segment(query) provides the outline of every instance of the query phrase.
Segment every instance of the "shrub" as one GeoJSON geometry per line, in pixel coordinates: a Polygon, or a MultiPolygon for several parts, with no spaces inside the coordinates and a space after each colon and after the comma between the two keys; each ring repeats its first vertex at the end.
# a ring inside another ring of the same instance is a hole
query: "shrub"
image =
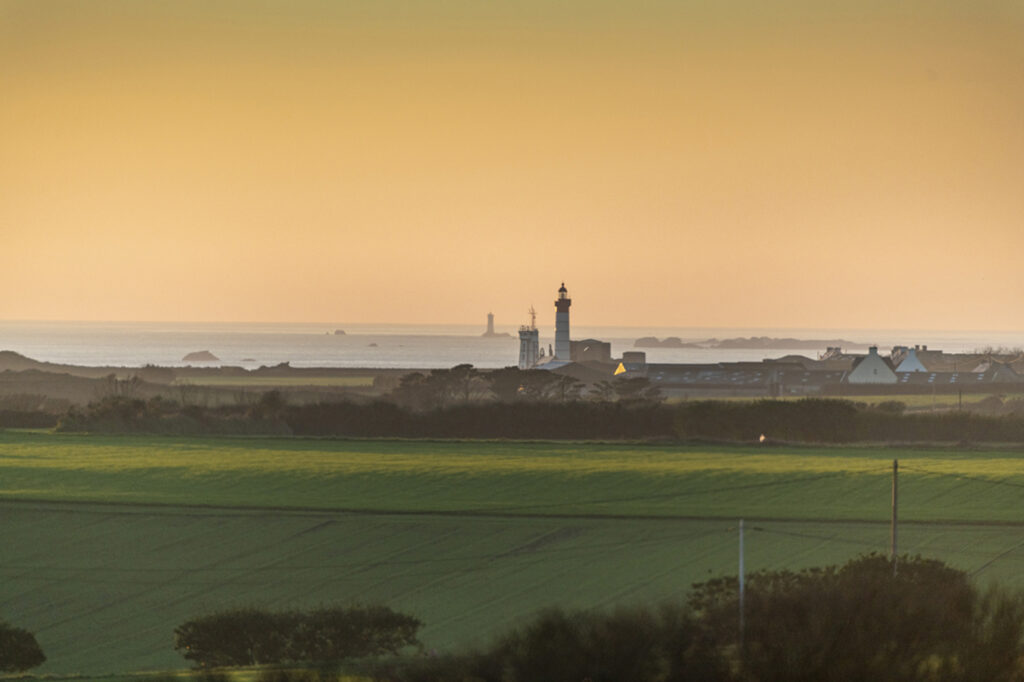
{"type": "Polygon", "coordinates": [[[33,634],[24,629],[15,627],[0,621],[0,672],[21,672],[40,665],[46,661],[46,657],[37,642],[33,634]]]}
{"type": "Polygon", "coordinates": [[[423,624],[417,619],[382,606],[356,606],[348,608],[324,608],[307,613],[295,612],[271,612],[255,609],[240,609],[212,614],[186,622],[175,629],[175,649],[202,668],[305,662],[326,662],[398,652],[401,648],[419,644],[415,634],[423,624]]]}
{"type": "Polygon", "coordinates": [[[717,653],[700,642],[700,629],[684,605],[673,604],[655,608],[620,609],[613,612],[546,610],[522,627],[500,638],[485,652],[422,659],[392,665],[374,672],[374,678],[391,682],[557,682],[583,680],[594,682],[681,682],[685,680],[726,680],[726,670],[717,653]]]}
{"type": "Polygon", "coordinates": [[[1020,679],[1021,636],[1024,608],[1019,598],[1006,599],[981,595],[969,582],[966,574],[933,560],[901,557],[896,575],[889,559],[871,554],[843,565],[797,572],[762,572],[751,575],[747,583],[745,610],[746,629],[741,641],[738,625],[738,581],[734,578],[697,585],[690,602],[720,652],[737,651],[739,679],[760,682],[826,682],[830,680],[929,680],[934,681],[1020,679]]]}

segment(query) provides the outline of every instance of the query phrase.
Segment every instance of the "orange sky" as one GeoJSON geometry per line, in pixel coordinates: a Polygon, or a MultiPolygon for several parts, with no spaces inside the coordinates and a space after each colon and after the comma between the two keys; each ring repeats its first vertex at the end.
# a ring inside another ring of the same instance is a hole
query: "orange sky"
{"type": "Polygon", "coordinates": [[[575,323],[587,325],[980,329],[1024,329],[1024,10],[1017,1],[653,2],[444,2],[176,2],[0,2],[0,319],[169,320],[478,323],[492,310],[501,324],[518,324],[532,303],[546,316],[562,279],[570,286],[575,323]]]}

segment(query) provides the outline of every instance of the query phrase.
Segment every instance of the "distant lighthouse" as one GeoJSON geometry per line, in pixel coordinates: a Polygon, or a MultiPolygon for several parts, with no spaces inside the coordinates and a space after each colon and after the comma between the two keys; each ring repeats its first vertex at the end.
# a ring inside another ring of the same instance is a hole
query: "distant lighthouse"
{"type": "Polygon", "coordinates": [[[571,350],[569,320],[569,310],[571,303],[564,281],[558,292],[558,298],[555,302],[556,312],[556,324],[555,337],[554,360],[568,363],[571,359],[571,350]]]}

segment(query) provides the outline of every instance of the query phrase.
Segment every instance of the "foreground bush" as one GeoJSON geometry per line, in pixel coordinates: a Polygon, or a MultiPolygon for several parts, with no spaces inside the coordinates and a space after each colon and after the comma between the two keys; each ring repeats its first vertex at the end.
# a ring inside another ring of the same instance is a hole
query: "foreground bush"
{"type": "Polygon", "coordinates": [[[21,672],[40,665],[46,661],[45,656],[32,633],[0,621],[0,672],[21,672]]]}
{"type": "Polygon", "coordinates": [[[394,682],[557,682],[589,679],[593,682],[648,681],[675,682],[724,679],[725,671],[720,659],[711,647],[701,641],[701,630],[684,605],[673,604],[654,609],[642,608],[622,609],[609,613],[552,609],[543,612],[528,624],[501,637],[487,651],[458,656],[446,656],[393,664],[375,672],[375,678],[394,682]]]}
{"type": "Polygon", "coordinates": [[[175,629],[175,649],[202,668],[305,662],[333,662],[388,653],[396,654],[402,648],[419,644],[416,634],[422,623],[417,619],[382,606],[357,607],[347,608],[329,608],[306,612],[271,612],[255,609],[241,609],[217,613],[188,621],[175,629]]]}
{"type": "Polygon", "coordinates": [[[854,680],[893,681],[1020,680],[1024,618],[1024,602],[1019,595],[979,592],[964,573],[931,559],[902,558],[895,576],[892,563],[887,558],[872,554],[840,566],[794,572],[762,572],[748,576],[745,605],[745,630],[741,639],[738,624],[738,581],[734,578],[697,585],[689,603],[721,654],[735,656],[737,680],[753,682],[818,682],[854,680]]]}
{"type": "Polygon", "coordinates": [[[796,572],[762,572],[749,576],[746,587],[744,635],[740,636],[737,578],[717,580],[695,586],[688,604],[616,611],[612,613],[545,611],[525,626],[498,639],[489,649],[469,654],[392,663],[375,673],[375,679],[390,682],[554,682],[589,680],[593,682],[674,682],[678,681],[739,682],[827,682],[831,681],[914,682],[1023,681],[1024,601],[1020,595],[978,591],[963,573],[936,561],[904,557],[895,576],[889,560],[872,554],[842,565],[796,572]]]}

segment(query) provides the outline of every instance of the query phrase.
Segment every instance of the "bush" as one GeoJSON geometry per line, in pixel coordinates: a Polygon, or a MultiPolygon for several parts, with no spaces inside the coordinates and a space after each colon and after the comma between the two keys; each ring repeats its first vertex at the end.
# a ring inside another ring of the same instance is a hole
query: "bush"
{"type": "Polygon", "coordinates": [[[382,606],[358,606],[349,608],[325,608],[306,613],[296,612],[271,612],[255,609],[240,609],[212,614],[186,622],[175,629],[175,649],[185,657],[203,668],[306,662],[326,662],[398,652],[403,647],[420,644],[415,635],[422,623],[417,619],[382,606]]]}
{"type": "Polygon", "coordinates": [[[47,660],[33,634],[24,629],[15,627],[0,621],[0,672],[21,672],[40,665],[47,660]]]}
{"type": "Polygon", "coordinates": [[[916,681],[1020,679],[1021,631],[1024,615],[1021,599],[979,594],[965,574],[934,560],[902,557],[895,576],[891,561],[875,554],[853,560],[843,566],[792,572],[764,572],[752,574],[747,581],[745,612],[746,629],[741,641],[738,625],[738,581],[734,578],[697,585],[690,602],[720,652],[736,651],[740,680],[755,682],[826,682],[831,680],[916,681]]]}
{"type": "Polygon", "coordinates": [[[1021,681],[1024,677],[1024,596],[995,591],[979,592],[964,573],[933,560],[903,557],[894,576],[892,563],[883,556],[868,555],[842,565],[794,572],[758,572],[747,577],[745,637],[739,636],[738,580],[734,577],[695,585],[689,604],[619,610],[610,612],[547,610],[481,652],[392,662],[373,671],[371,677],[382,682],[548,682],[579,681],[680,682],[684,680],[727,682],[820,682],[857,680],[916,682],[1021,681]]]}
{"type": "Polygon", "coordinates": [[[686,680],[725,680],[726,670],[716,652],[700,642],[700,629],[684,605],[673,604],[655,608],[620,609],[613,612],[546,610],[522,627],[500,638],[486,652],[415,660],[375,671],[374,678],[390,682],[557,682],[583,680],[594,682],[682,682],[686,680]]]}

